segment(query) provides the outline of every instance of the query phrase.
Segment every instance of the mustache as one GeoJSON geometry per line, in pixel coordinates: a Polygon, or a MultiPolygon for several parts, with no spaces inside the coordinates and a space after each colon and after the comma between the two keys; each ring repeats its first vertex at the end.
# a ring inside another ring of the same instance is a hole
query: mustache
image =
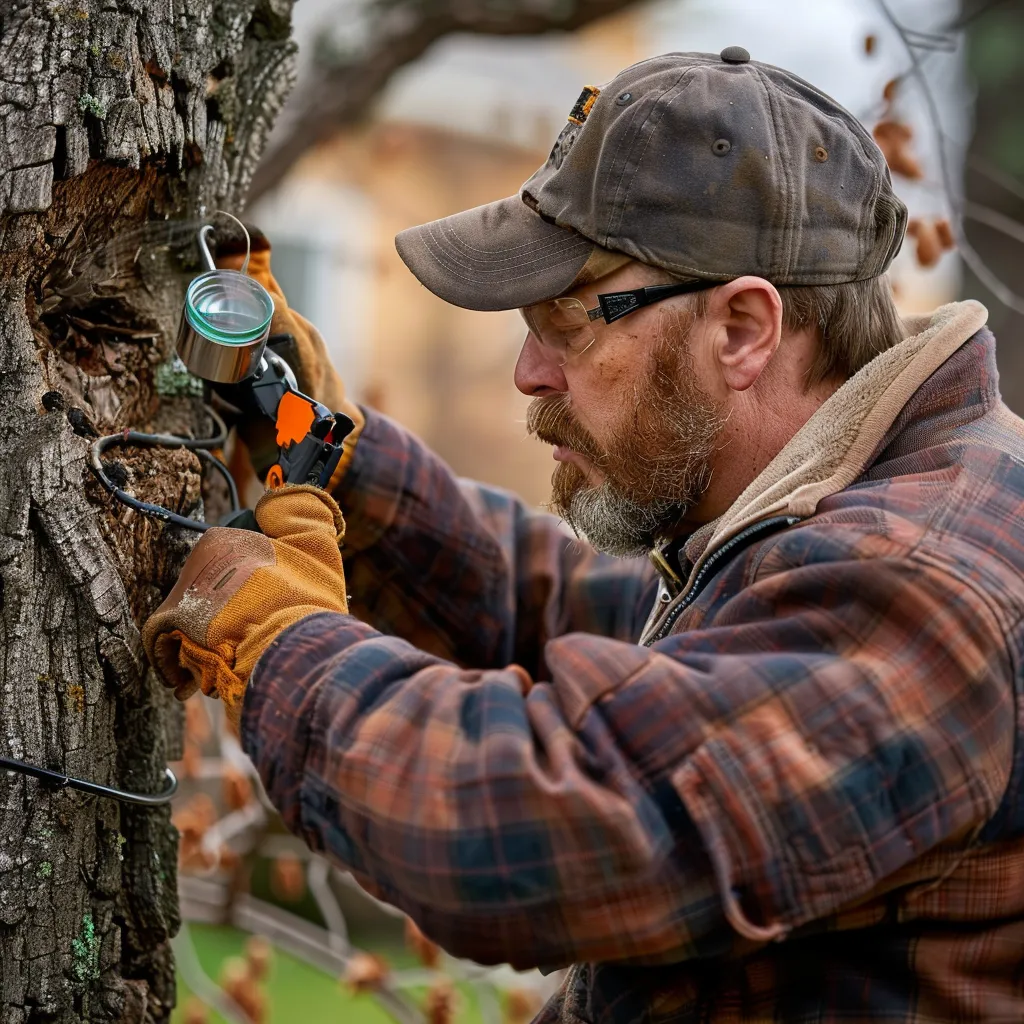
{"type": "Polygon", "coordinates": [[[529,434],[548,444],[563,446],[585,455],[596,467],[607,457],[595,439],[579,422],[572,411],[570,397],[565,393],[533,399],[528,408],[526,416],[526,429],[529,434]]]}

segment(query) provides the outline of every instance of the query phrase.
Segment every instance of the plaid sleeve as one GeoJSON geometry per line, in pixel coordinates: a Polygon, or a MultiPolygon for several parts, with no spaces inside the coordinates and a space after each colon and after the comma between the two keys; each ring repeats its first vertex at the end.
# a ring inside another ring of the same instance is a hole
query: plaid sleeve
{"type": "Polygon", "coordinates": [[[335,494],[346,517],[345,566],[352,612],[384,632],[403,637],[421,648],[466,666],[493,667],[518,662],[540,677],[547,675],[541,658],[546,640],[577,629],[637,641],[657,585],[652,566],[644,560],[627,561],[602,555],[567,534],[554,516],[537,512],[504,491],[457,479],[443,462],[412,435],[382,415],[370,410],[349,471],[335,494]]]}
{"type": "Polygon", "coordinates": [[[970,587],[944,570],[898,557],[853,558],[831,532],[796,527],[755,567],[746,557],[726,569],[714,591],[725,594],[703,628],[671,637],[650,649],[591,635],[567,634],[547,643],[551,683],[531,683],[519,667],[466,670],[346,616],[326,613],[309,617],[279,636],[258,665],[244,707],[243,740],[288,826],[353,871],[364,884],[411,915],[429,935],[455,954],[522,967],[594,960],[660,961],[709,954],[742,939],[758,944],[861,898],[897,869],[943,841],[968,835],[993,813],[1006,782],[1013,744],[1013,694],[1005,645],[993,615],[970,587]]]}

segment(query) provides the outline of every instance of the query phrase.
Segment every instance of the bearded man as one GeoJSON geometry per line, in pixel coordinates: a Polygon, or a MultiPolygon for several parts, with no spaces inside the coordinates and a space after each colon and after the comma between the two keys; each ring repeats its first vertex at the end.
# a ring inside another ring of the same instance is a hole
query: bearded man
{"type": "MultiPolygon", "coordinates": [[[[344,403],[339,381],[322,379],[320,399],[350,410],[360,429],[329,495],[305,486],[269,492],[255,509],[263,533],[209,531],[144,635],[152,660],[181,696],[200,686],[240,716],[241,739],[288,826],[457,956],[548,969],[572,965],[543,1022],[794,1021],[1024,1021],[1024,529],[1024,425],[1001,403],[986,310],[969,301],[901,322],[884,275],[903,239],[906,217],[878,148],[856,119],[806,82],[732,47],[717,55],[669,54],[630,67],[603,89],[586,88],[546,163],[514,197],[403,232],[396,245],[415,276],[441,298],[472,309],[521,309],[528,329],[514,377],[532,399],[528,428],[555,448],[554,508],[588,543],[504,492],[462,480],[395,422],[344,403]]],[[[315,335],[283,305],[306,381],[326,372],[315,335]]]]}

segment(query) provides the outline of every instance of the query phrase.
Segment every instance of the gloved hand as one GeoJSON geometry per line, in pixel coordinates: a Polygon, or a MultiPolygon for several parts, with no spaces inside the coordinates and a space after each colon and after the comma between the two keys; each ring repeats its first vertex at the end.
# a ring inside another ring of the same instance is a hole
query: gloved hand
{"type": "Polygon", "coordinates": [[[221,697],[230,719],[237,725],[246,686],[257,659],[279,633],[308,614],[320,611],[348,612],[340,546],[345,523],[336,502],[325,492],[309,485],[288,485],[264,494],[254,512],[262,533],[215,527],[204,534],[189,557],[171,593],[143,627],[143,642],[151,662],[179,699],[185,700],[199,688],[207,695],[221,697]]]}
{"type": "MultiPolygon", "coordinates": [[[[356,442],[364,424],[364,417],[360,409],[346,397],[344,384],[332,364],[322,337],[314,326],[297,312],[289,308],[287,300],[271,271],[271,247],[267,237],[248,224],[251,242],[251,252],[248,274],[263,285],[273,297],[275,308],[270,330],[271,345],[285,360],[295,373],[299,390],[326,406],[333,412],[343,412],[351,418],[356,427],[345,440],[343,454],[330,483],[329,490],[339,483],[352,459],[356,442]]],[[[261,481],[278,457],[275,428],[267,421],[261,419],[255,422],[240,422],[237,426],[239,436],[248,449],[254,469],[261,481]]],[[[218,242],[216,262],[219,268],[240,270],[245,257],[245,241],[241,235],[218,242]]]]}

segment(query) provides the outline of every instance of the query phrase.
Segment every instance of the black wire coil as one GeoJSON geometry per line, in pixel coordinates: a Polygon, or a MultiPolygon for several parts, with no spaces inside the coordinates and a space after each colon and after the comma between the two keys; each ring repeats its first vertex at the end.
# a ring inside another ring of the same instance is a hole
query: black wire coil
{"type": "Polygon", "coordinates": [[[168,448],[183,447],[196,452],[201,459],[219,472],[227,483],[232,512],[239,511],[240,503],[236,485],[226,465],[213,455],[211,450],[223,447],[227,438],[227,428],[220,416],[207,405],[206,411],[213,421],[218,431],[216,435],[206,438],[190,438],[169,434],[157,434],[128,430],[98,438],[91,447],[90,467],[106,490],[119,502],[141,513],[189,530],[204,532],[214,524],[180,515],[162,506],[140,500],[116,485],[108,476],[101,461],[103,453],[113,447],[123,446],[163,447],[168,448]]]}

